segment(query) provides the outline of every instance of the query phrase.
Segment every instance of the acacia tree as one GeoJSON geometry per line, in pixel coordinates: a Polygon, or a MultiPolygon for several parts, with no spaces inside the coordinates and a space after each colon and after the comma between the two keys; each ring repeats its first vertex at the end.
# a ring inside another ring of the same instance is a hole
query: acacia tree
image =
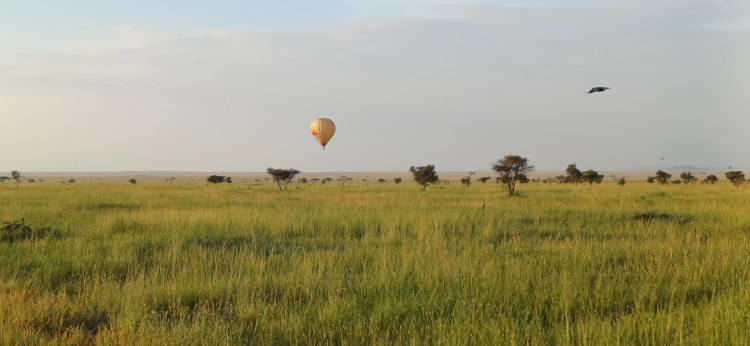
{"type": "Polygon", "coordinates": [[[17,186],[17,189],[20,185],[21,179],[21,172],[17,170],[14,170],[9,173],[11,173],[11,177],[15,182],[17,186]]]}
{"type": "Polygon", "coordinates": [[[288,190],[288,185],[296,175],[300,173],[300,171],[295,169],[282,169],[268,168],[267,172],[271,177],[272,180],[277,183],[279,190],[286,189],[288,190]]]}
{"type": "Polygon", "coordinates": [[[478,178],[477,180],[484,184],[485,183],[491,179],[491,177],[483,176],[485,177],[478,178]]]}
{"type": "Polygon", "coordinates": [[[686,184],[689,184],[697,182],[697,178],[689,171],[685,172],[682,172],[680,175],[681,180],[686,184]]]}
{"type": "Polygon", "coordinates": [[[625,177],[622,177],[616,180],[618,186],[622,187],[626,184],[626,180],[625,177]]]}
{"type": "Polygon", "coordinates": [[[566,173],[566,182],[571,183],[577,184],[581,182],[583,179],[583,173],[577,168],[576,164],[569,164],[565,171],[566,173]]]}
{"type": "Polygon", "coordinates": [[[505,185],[510,197],[511,196],[515,196],[516,181],[528,181],[527,173],[533,171],[534,167],[528,164],[528,160],[527,159],[517,155],[507,155],[491,165],[491,168],[499,174],[499,181],[505,185]]]}
{"type": "Polygon", "coordinates": [[[592,170],[587,170],[581,174],[581,179],[586,182],[588,182],[591,186],[591,184],[596,183],[598,184],[602,182],[604,178],[605,177],[597,172],[598,171],[592,170]]]}
{"type": "Polygon", "coordinates": [[[398,177],[396,178],[394,178],[394,183],[396,184],[400,184],[402,182],[402,178],[398,177]]]}
{"type": "Polygon", "coordinates": [[[416,167],[412,166],[409,170],[413,174],[414,180],[426,190],[427,185],[435,183],[440,179],[436,173],[434,165],[428,165],[416,167]]]}
{"type": "Polygon", "coordinates": [[[730,171],[725,173],[726,178],[736,187],[739,188],[745,181],[745,176],[743,172],[741,171],[730,171]]]}
{"type": "Polygon", "coordinates": [[[665,185],[669,184],[672,175],[664,171],[660,170],[659,169],[656,173],[655,180],[660,184],[665,185]]]}
{"type": "Polygon", "coordinates": [[[702,180],[702,184],[714,184],[718,181],[718,177],[715,175],[712,174],[707,176],[702,180]]]}

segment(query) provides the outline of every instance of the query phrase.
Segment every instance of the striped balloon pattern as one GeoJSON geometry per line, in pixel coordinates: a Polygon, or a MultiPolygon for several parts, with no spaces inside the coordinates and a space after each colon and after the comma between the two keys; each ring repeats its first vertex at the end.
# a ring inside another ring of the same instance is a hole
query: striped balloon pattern
{"type": "Polygon", "coordinates": [[[324,149],[335,133],[336,129],[335,123],[331,120],[327,118],[319,118],[314,120],[310,126],[310,130],[312,135],[324,149]]]}

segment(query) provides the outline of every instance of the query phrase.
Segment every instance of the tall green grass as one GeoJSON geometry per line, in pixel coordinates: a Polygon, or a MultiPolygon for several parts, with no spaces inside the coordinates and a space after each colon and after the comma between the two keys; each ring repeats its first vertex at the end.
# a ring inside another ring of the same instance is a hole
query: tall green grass
{"type": "Polygon", "coordinates": [[[497,184],[435,186],[425,192],[411,184],[292,185],[289,192],[278,192],[274,186],[165,184],[122,185],[90,183],[71,185],[0,186],[0,219],[24,219],[33,229],[50,228],[58,236],[0,243],[0,343],[9,344],[365,344],[696,344],[750,344],[750,193],[724,184],[713,186],[657,186],[635,183],[620,188],[611,183],[598,186],[520,185],[520,197],[509,199],[497,184]]]}

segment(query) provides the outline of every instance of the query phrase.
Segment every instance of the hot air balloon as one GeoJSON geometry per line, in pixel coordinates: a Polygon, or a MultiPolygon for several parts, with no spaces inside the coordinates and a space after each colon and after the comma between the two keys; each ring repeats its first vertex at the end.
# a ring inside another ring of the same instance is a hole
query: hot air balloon
{"type": "Polygon", "coordinates": [[[331,120],[327,118],[319,118],[314,120],[310,126],[311,133],[315,139],[319,142],[323,149],[325,150],[325,147],[333,136],[335,132],[336,128],[335,123],[331,120]]]}

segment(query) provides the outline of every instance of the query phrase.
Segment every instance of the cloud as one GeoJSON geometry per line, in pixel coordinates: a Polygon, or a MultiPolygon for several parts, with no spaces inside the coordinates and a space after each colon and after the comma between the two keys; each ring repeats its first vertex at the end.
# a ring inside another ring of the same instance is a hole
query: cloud
{"type": "Polygon", "coordinates": [[[696,2],[658,3],[636,1],[526,7],[491,4],[434,7],[435,17],[372,18],[293,32],[258,32],[227,28],[170,32],[143,27],[122,27],[45,52],[3,52],[0,56],[0,107],[7,121],[0,145],[20,148],[8,154],[11,163],[29,170],[106,169],[189,169],[260,170],[268,166],[295,166],[307,170],[396,170],[425,161],[450,170],[483,169],[490,160],[509,152],[528,155],[539,168],[559,167],[574,161],[587,167],[616,168],[645,164],[662,155],[680,160],[669,164],[712,165],[747,157],[747,149],[738,149],[749,122],[741,114],[748,85],[737,71],[748,71],[746,36],[718,34],[702,25],[722,12],[696,2]],[[327,153],[321,154],[307,133],[307,123],[319,115],[330,115],[340,128],[327,153]],[[613,87],[610,93],[594,96],[583,95],[590,86],[601,84],[613,87]]]}

